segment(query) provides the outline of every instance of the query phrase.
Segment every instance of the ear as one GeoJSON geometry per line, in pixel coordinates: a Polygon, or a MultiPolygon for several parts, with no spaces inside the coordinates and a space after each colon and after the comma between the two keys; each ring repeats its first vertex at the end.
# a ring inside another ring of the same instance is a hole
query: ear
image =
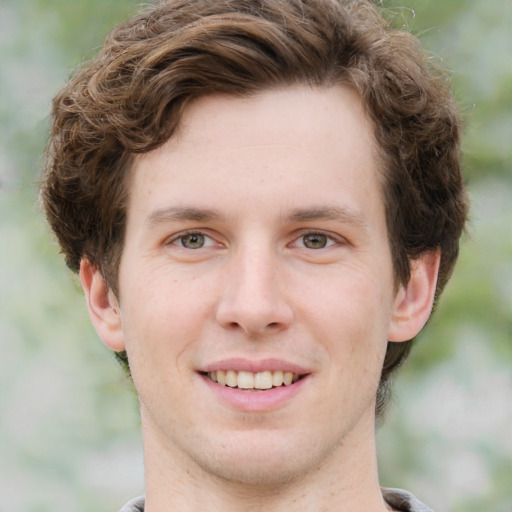
{"type": "Polygon", "coordinates": [[[390,326],[388,333],[388,340],[394,342],[408,341],[416,336],[427,322],[432,310],[437,281],[440,259],[440,249],[435,251],[427,252],[411,262],[411,274],[409,282],[405,285],[401,285],[395,299],[390,326]]]}
{"type": "Polygon", "coordinates": [[[86,303],[91,321],[98,335],[105,345],[113,350],[118,351],[126,350],[119,305],[114,293],[109,289],[103,277],[100,272],[89,260],[84,258],[81,261],[79,274],[80,280],[86,299],[86,303]]]}

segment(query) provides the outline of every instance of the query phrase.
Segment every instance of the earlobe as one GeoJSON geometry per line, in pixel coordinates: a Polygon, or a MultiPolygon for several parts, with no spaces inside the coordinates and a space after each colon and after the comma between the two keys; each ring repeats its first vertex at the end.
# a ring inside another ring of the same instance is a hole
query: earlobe
{"type": "Polygon", "coordinates": [[[100,272],[89,260],[84,258],[81,262],[79,274],[80,280],[86,299],[86,303],[91,321],[98,335],[105,345],[113,350],[118,351],[126,350],[119,305],[115,296],[109,288],[100,272]]]}
{"type": "Polygon", "coordinates": [[[401,285],[395,299],[388,337],[388,341],[397,342],[407,341],[415,337],[426,323],[431,313],[433,305],[437,281],[440,259],[440,250],[436,250],[425,253],[411,263],[411,276],[407,285],[401,285]]]}

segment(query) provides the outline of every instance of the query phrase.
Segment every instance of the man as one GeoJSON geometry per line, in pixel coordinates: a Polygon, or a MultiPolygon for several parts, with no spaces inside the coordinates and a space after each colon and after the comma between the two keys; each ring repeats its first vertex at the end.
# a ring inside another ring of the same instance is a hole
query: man
{"type": "Polygon", "coordinates": [[[402,363],[453,269],[467,210],[459,158],[459,119],[446,81],[428,67],[416,40],[410,34],[390,29],[374,6],[365,1],[313,0],[173,0],[161,2],[113,30],[97,58],[77,72],[55,100],[42,196],[47,215],[71,269],[79,273],[91,319],[103,341],[129,369],[140,400],[146,473],[146,496],[129,502],[122,511],[264,510],[269,511],[425,511],[429,509],[406,491],[379,489],[376,464],[375,420],[386,408],[391,373],[402,363]]]}

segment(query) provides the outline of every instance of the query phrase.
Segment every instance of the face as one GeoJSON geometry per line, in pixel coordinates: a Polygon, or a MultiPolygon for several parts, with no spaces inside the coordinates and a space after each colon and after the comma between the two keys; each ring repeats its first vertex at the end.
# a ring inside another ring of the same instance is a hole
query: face
{"type": "Polygon", "coordinates": [[[136,158],[132,176],[125,245],[119,273],[119,301],[109,298],[114,317],[109,331],[99,326],[100,335],[111,348],[128,350],[134,383],[139,394],[146,449],[175,464],[232,480],[284,482],[333,461],[353,459],[373,438],[375,396],[388,338],[396,336],[396,315],[406,295],[395,292],[380,181],[370,124],[355,93],[342,87],[316,89],[295,87],[244,98],[213,96],[199,99],[187,108],[179,133],[159,149],[136,158]]]}

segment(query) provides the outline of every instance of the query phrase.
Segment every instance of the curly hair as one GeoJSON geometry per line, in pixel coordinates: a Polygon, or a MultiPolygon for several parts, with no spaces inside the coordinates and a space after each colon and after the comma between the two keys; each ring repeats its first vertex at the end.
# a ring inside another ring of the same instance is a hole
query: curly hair
{"type": "MultiPolygon", "coordinates": [[[[301,84],[316,86],[344,85],[356,89],[373,124],[380,159],[388,234],[396,283],[407,283],[410,276],[410,261],[429,251],[440,249],[441,257],[436,299],[449,278],[458,255],[459,240],[467,214],[467,198],[460,167],[460,121],[447,78],[429,63],[417,39],[407,31],[397,30],[369,0],[163,0],[112,30],[96,58],[82,66],[53,101],[52,129],[47,149],[41,192],[45,212],[71,270],[78,272],[81,258],[88,258],[100,271],[114,293],[118,293],[117,272],[123,248],[130,171],[134,156],[157,148],[172,137],[190,100],[216,92],[245,97],[270,88],[301,84]]],[[[377,400],[377,414],[383,411],[388,400],[390,376],[409,354],[411,342],[388,344],[377,400]]],[[[129,370],[125,352],[117,356],[129,370]]]]}

